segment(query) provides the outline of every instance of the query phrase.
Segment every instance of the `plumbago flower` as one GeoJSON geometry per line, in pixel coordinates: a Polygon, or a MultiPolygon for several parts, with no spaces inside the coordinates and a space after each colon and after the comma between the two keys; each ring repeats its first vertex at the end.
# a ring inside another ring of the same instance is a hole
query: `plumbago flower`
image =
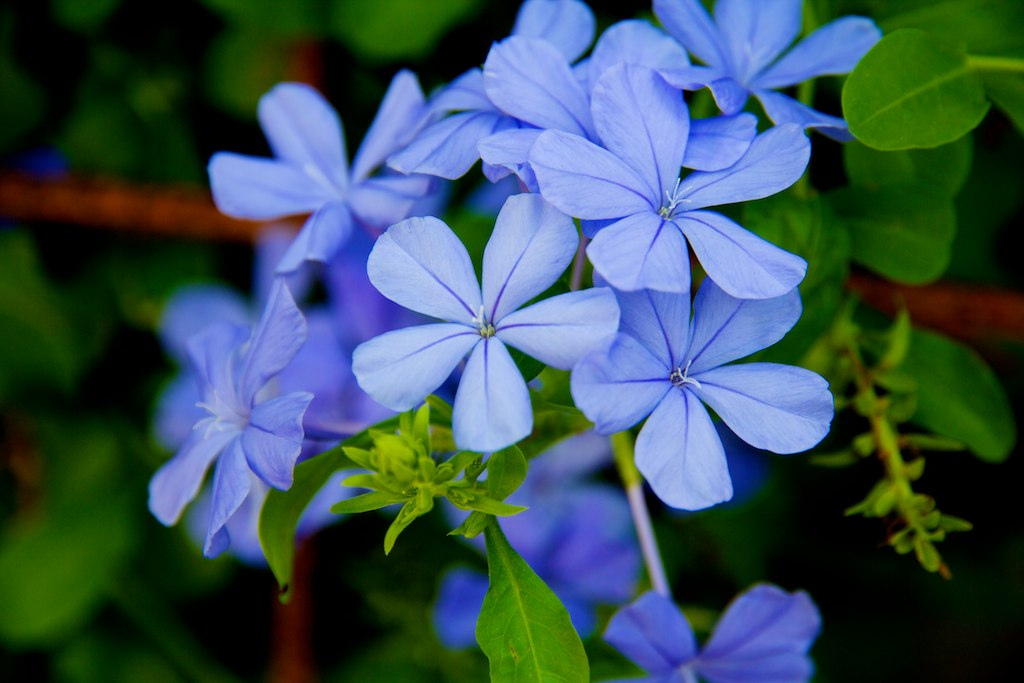
{"type": "Polygon", "coordinates": [[[330,262],[358,224],[374,234],[407,216],[414,203],[429,191],[432,181],[428,177],[391,174],[370,176],[386,157],[409,141],[426,121],[422,92],[413,73],[403,70],[394,77],[370,128],[349,170],[341,121],[334,110],[315,89],[300,83],[279,84],[259,100],[258,117],[275,157],[271,160],[221,151],[212,157],[208,168],[214,200],[221,211],[234,217],[263,220],[312,213],[277,267],[281,274],[295,272],[305,261],[330,262]]]}
{"type": "Polygon", "coordinates": [[[697,683],[698,679],[713,683],[804,683],[813,676],[814,665],[807,653],[820,631],[821,618],[811,598],[804,592],[788,593],[772,585],[762,584],[753,587],[737,597],[725,611],[703,649],[698,650],[694,634],[687,620],[670,599],[650,591],[613,616],[604,635],[606,640],[650,674],[647,678],[629,680],[637,683],[697,683]]]}
{"type": "Polygon", "coordinates": [[[774,123],[795,123],[805,128],[812,128],[840,141],[853,139],[843,119],[818,112],[777,91],[823,75],[838,75],[850,72],[860,59],[881,37],[881,32],[871,19],[853,16],[840,18],[821,27],[783,55],[801,32],[802,0],[716,0],[714,21],[699,0],[654,0],[653,8],[664,28],[707,66],[683,66],[664,75],[677,87],[689,89],[709,88],[723,114],[734,114],[742,110],[751,94],[759,100],[768,116],[774,123]]]}
{"type": "Polygon", "coordinates": [[[532,430],[532,409],[526,383],[509,354],[506,343],[555,368],[569,369],[586,353],[611,340],[618,323],[618,309],[613,293],[605,287],[566,293],[519,308],[554,284],[573,258],[579,241],[573,221],[536,195],[515,195],[505,202],[484,252],[481,290],[467,251],[449,227],[434,217],[408,219],[391,227],[375,244],[367,265],[370,280],[384,296],[412,310],[447,321],[398,330],[377,337],[357,347],[353,355],[353,369],[360,387],[381,404],[397,412],[412,409],[443,382],[466,355],[470,353],[454,401],[453,434],[457,447],[482,452],[497,450],[526,437],[532,430]]]}
{"type": "Polygon", "coordinates": [[[285,489],[291,487],[293,466],[301,453],[304,433],[302,419],[314,395],[300,391],[268,398],[266,385],[288,365],[306,339],[306,324],[286,285],[279,282],[272,289],[262,318],[251,336],[246,328],[228,324],[215,325],[189,340],[189,357],[200,386],[201,406],[209,415],[196,423],[194,430],[175,456],[155,473],[149,485],[149,508],[164,525],[176,524],[185,506],[196,496],[209,467],[220,455],[214,476],[210,519],[203,550],[209,558],[224,552],[231,540],[225,524],[239,510],[253,487],[253,476],[272,488],[285,489]]]}
{"type": "Polygon", "coordinates": [[[710,280],[705,280],[694,299],[694,317],[690,320],[688,295],[647,291],[618,294],[621,313],[620,333],[609,347],[586,356],[572,371],[571,388],[575,403],[595,425],[599,434],[622,431],[648,417],[636,441],[636,465],[660,499],[670,506],[690,510],[701,509],[729,499],[733,492],[722,443],[702,402],[711,407],[735,434],[752,446],[778,453],[793,453],[811,448],[827,435],[833,415],[833,400],[826,381],[816,374],[802,368],[770,363],[725,364],[776,343],[796,322],[802,312],[798,291],[768,300],[742,300],[731,297],[710,280]]]}
{"type": "Polygon", "coordinates": [[[571,133],[549,130],[539,136],[530,151],[529,159],[544,198],[568,214],[590,221],[602,221],[586,252],[598,273],[616,289],[630,291],[645,289],[682,293],[690,291],[689,243],[709,276],[725,291],[737,297],[756,299],[778,297],[796,287],[806,272],[806,261],[768,243],[719,213],[703,210],[708,207],[763,198],[786,189],[801,177],[809,160],[810,144],[798,125],[778,126],[758,136],[739,160],[726,170],[679,175],[688,144],[689,114],[681,95],[655,72],[644,67],[620,64],[605,71],[595,87],[592,99],[593,120],[604,148],[571,133]]]}

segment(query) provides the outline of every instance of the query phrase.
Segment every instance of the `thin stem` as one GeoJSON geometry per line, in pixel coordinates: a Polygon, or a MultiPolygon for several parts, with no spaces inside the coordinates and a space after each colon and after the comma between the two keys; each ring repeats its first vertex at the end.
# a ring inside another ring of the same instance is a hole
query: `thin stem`
{"type": "Polygon", "coordinates": [[[1009,57],[992,56],[982,55],[967,55],[967,65],[973,69],[980,71],[1001,72],[1020,73],[1024,73],[1024,59],[1009,57]]]}
{"type": "Polygon", "coordinates": [[[620,432],[610,437],[615,460],[626,489],[627,497],[640,544],[641,550],[653,589],[665,597],[671,599],[671,593],[645,499],[642,478],[634,463],[634,447],[632,435],[628,432],[620,432]]]}
{"type": "Polygon", "coordinates": [[[576,291],[580,289],[585,262],[586,261],[585,252],[587,246],[589,242],[589,238],[581,232],[580,240],[574,262],[570,283],[570,291],[576,291]]]}

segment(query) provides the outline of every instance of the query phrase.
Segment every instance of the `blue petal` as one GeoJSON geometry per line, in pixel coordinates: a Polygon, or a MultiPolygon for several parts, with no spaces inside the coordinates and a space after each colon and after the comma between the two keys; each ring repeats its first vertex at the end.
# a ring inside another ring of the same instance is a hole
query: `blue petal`
{"type": "Polygon", "coordinates": [[[723,615],[694,667],[699,674],[711,683],[803,683],[809,680],[814,669],[807,652],[820,631],[821,621],[817,608],[805,592],[787,593],[772,585],[757,585],[736,598],[723,615]]]}
{"type": "Polygon", "coordinates": [[[410,327],[386,333],[359,345],[353,353],[353,371],[360,387],[376,401],[395,411],[408,410],[420,404],[424,398],[440,386],[474,345],[482,340],[475,329],[464,325],[441,323],[410,327]]]}
{"type": "Polygon", "coordinates": [[[494,229],[485,249],[483,260],[483,302],[488,321],[496,324],[508,314],[548,289],[562,274],[572,261],[580,240],[572,219],[535,194],[519,194],[508,198],[497,217],[494,229]]]}
{"type": "Polygon", "coordinates": [[[605,147],[632,167],[645,182],[648,189],[647,196],[664,200],[674,187],[680,171],[689,132],[689,114],[681,93],[667,83],[655,72],[645,67],[622,64],[611,68],[604,73],[594,88],[592,105],[595,126],[605,147]]]}
{"type": "Polygon", "coordinates": [[[748,88],[730,76],[725,76],[711,81],[708,85],[718,107],[725,116],[732,116],[738,114],[746,104],[749,93],[748,88]]]}
{"type": "Polygon", "coordinates": [[[353,227],[353,220],[347,204],[333,201],[325,204],[308,219],[277,265],[276,271],[278,275],[285,276],[297,274],[306,262],[329,263],[351,236],[353,227]]]}
{"type": "Polygon", "coordinates": [[[365,180],[352,188],[349,197],[349,205],[354,215],[358,217],[361,223],[375,231],[382,231],[391,225],[409,216],[411,210],[416,202],[426,195],[434,181],[427,175],[399,175],[393,174],[379,176],[365,180]]]}
{"type": "MultiPolygon", "coordinates": [[[[253,263],[252,296],[255,301],[262,303],[267,301],[278,277],[276,269],[295,241],[296,234],[293,226],[284,223],[278,224],[269,224],[261,229],[256,242],[253,263]]],[[[295,299],[303,299],[313,285],[313,274],[310,269],[303,269],[284,278],[295,299]]],[[[321,210],[329,210],[326,205],[321,210]]]]}
{"type": "Polygon", "coordinates": [[[733,491],[723,447],[709,415],[698,399],[689,390],[672,387],[646,421],[636,441],[636,465],[655,493],[664,503],[672,507],[689,510],[703,509],[730,499],[733,491]]]}
{"type": "Polygon", "coordinates": [[[802,309],[799,291],[795,289],[780,297],[760,300],[740,299],[729,296],[709,278],[703,282],[694,300],[694,317],[689,349],[686,355],[692,373],[698,373],[744,357],[776,343],[795,325],[801,314],[802,309]]]}
{"type": "Polygon", "coordinates": [[[395,75],[392,80],[375,117],[353,161],[352,172],[352,183],[360,183],[391,154],[409,142],[414,135],[427,120],[424,98],[416,76],[408,70],[402,70],[395,75]]]}
{"type": "Polygon", "coordinates": [[[615,334],[619,322],[618,307],[612,290],[602,287],[567,293],[546,299],[503,317],[497,327],[497,336],[508,344],[552,367],[569,370],[587,353],[606,346],[615,334]]]}
{"type": "Polygon", "coordinates": [[[306,339],[306,323],[286,285],[281,282],[272,290],[262,317],[247,346],[239,379],[239,396],[247,406],[251,406],[258,391],[290,362],[306,339]]]}
{"type": "Polygon", "coordinates": [[[768,90],[757,90],[754,94],[761,103],[770,119],[779,124],[794,124],[804,128],[810,128],[840,142],[845,142],[853,139],[844,119],[822,113],[803,104],[786,95],[768,90]]]}
{"type": "Polygon", "coordinates": [[[694,658],[697,653],[695,637],[687,620],[671,600],[653,591],[648,591],[632,603],[616,612],[611,619],[603,637],[607,641],[635,663],[652,674],[663,674],[673,671],[694,658]]]}
{"type": "Polygon", "coordinates": [[[233,217],[258,220],[273,219],[315,211],[326,202],[340,198],[339,193],[315,180],[301,169],[278,161],[226,152],[218,152],[212,156],[208,166],[211,190],[215,204],[221,212],[233,217]]]}
{"type": "Polygon", "coordinates": [[[492,46],[484,66],[484,85],[490,100],[505,113],[529,124],[543,128],[551,128],[587,137],[591,135],[593,128],[587,96],[562,54],[555,48],[544,40],[522,36],[514,36],[492,46]]]}
{"type": "Polygon", "coordinates": [[[528,166],[529,151],[536,139],[544,131],[534,128],[520,129],[516,128],[502,131],[482,139],[478,144],[478,149],[484,164],[503,168],[515,173],[524,184],[533,191],[537,191],[537,181],[532,169],[528,166]]]}
{"type": "Polygon", "coordinates": [[[210,399],[228,404],[233,411],[239,414],[246,413],[249,407],[239,400],[239,388],[236,384],[240,349],[249,337],[249,328],[223,323],[215,323],[192,337],[188,341],[188,357],[204,401],[210,399]]]}
{"type": "Polygon", "coordinates": [[[629,429],[652,412],[672,386],[667,379],[671,370],[639,342],[626,334],[618,334],[608,350],[595,352],[583,358],[572,371],[571,390],[575,405],[593,422],[598,433],[609,434],[629,429]]]}
{"type": "Polygon", "coordinates": [[[834,412],[832,395],[825,380],[817,374],[802,368],[771,363],[747,363],[720,367],[691,375],[701,386],[692,390],[718,414],[736,435],[753,446],[782,454],[801,452],[813,447],[827,435],[834,412]]]}
{"type": "Polygon", "coordinates": [[[881,32],[872,20],[863,17],[847,16],[831,22],[813,32],[774,64],[760,74],[751,84],[752,88],[783,88],[823,75],[835,75],[849,73],[865,53],[870,50],[881,37],[881,32]]]}
{"type": "Polygon", "coordinates": [[[718,0],[715,4],[715,20],[730,52],[734,73],[738,79],[745,83],[769,63],[794,41],[800,32],[803,0],[774,0],[767,2],[760,0],[718,0]]]}
{"type": "Polygon", "coordinates": [[[684,167],[704,171],[715,171],[727,169],[738,161],[748,150],[757,133],[757,118],[748,112],[733,116],[721,116],[703,119],[693,119],[690,124],[690,134],[682,164],[684,167]]]}
{"type": "Polygon", "coordinates": [[[666,293],[649,290],[617,293],[621,311],[620,329],[640,342],[662,362],[667,372],[680,367],[686,350],[690,324],[690,293],[666,293]]]}
{"type": "Polygon", "coordinates": [[[393,301],[409,309],[437,318],[470,324],[481,311],[481,293],[469,255],[462,243],[445,223],[435,217],[417,217],[408,219],[390,227],[376,242],[367,262],[367,270],[370,280],[379,291],[393,301]]]}
{"type": "Polygon", "coordinates": [[[432,616],[433,626],[441,644],[451,649],[476,647],[475,628],[488,586],[488,578],[484,573],[466,568],[460,567],[447,572],[441,580],[432,616]]]}
{"type": "Polygon", "coordinates": [[[203,555],[209,558],[216,557],[230,546],[230,536],[226,528],[227,522],[242,505],[250,491],[252,484],[252,474],[247,465],[240,440],[235,440],[227,448],[219,460],[214,474],[210,524],[204,544],[203,555]]]}
{"type": "Polygon", "coordinates": [[[210,464],[240,434],[236,428],[222,431],[212,431],[208,436],[199,430],[193,432],[175,456],[167,462],[154,474],[149,483],[149,510],[163,524],[169,526],[177,522],[184,508],[196,497],[210,464]]]}
{"type": "Polygon", "coordinates": [[[493,452],[517,442],[529,435],[532,429],[532,410],[528,391],[525,381],[502,342],[493,336],[478,344],[470,356],[462,375],[453,408],[453,434],[455,443],[458,448],[480,452],[493,452]]]}
{"type": "Polygon", "coordinates": [[[162,389],[157,398],[153,413],[151,427],[154,438],[161,447],[169,451],[177,451],[191,435],[195,424],[206,417],[207,413],[197,405],[202,398],[196,386],[195,378],[188,372],[181,372],[170,380],[162,389]]]}
{"type": "Polygon", "coordinates": [[[647,21],[641,20],[625,20],[617,23],[606,29],[599,38],[587,63],[587,76],[591,89],[608,68],[620,63],[625,63],[643,66],[659,71],[663,69],[678,69],[689,65],[689,60],[685,50],[679,43],[664,32],[647,21]]]}
{"type": "Polygon", "coordinates": [[[592,12],[587,5],[579,0],[526,0],[520,7],[511,35],[529,36],[543,39],[557,48],[568,62],[573,62],[590,46],[594,36],[596,23],[592,12]]]}
{"type": "Polygon", "coordinates": [[[260,404],[251,412],[249,424],[242,432],[241,441],[249,468],[271,487],[286,491],[292,484],[294,466],[302,450],[303,433],[302,419],[314,395],[307,392],[297,392],[274,398],[260,404]]]}
{"type": "Polygon", "coordinates": [[[402,173],[420,173],[450,179],[459,178],[469,170],[479,157],[477,145],[482,138],[515,125],[513,118],[494,111],[469,111],[450,116],[427,127],[404,149],[388,158],[389,166],[402,173]]]}
{"type": "Polygon", "coordinates": [[[810,144],[799,125],[787,124],[774,127],[756,137],[743,157],[733,166],[724,170],[710,173],[696,172],[686,178],[680,193],[684,200],[683,205],[690,210],[763,198],[777,193],[789,187],[802,176],[809,160],[810,144]]]}
{"type": "Polygon", "coordinates": [[[497,113],[497,110],[488,98],[484,89],[482,69],[475,67],[466,71],[431,97],[427,107],[435,114],[458,111],[475,112],[490,112],[497,113]]]}
{"type": "Polygon", "coordinates": [[[666,221],[651,211],[630,216],[598,232],[585,250],[596,271],[617,289],[625,291],[648,289],[671,292],[688,292],[690,288],[690,272],[688,251],[682,233],[672,221],[666,221]]]}
{"type": "Polygon", "coordinates": [[[676,221],[708,275],[727,293],[738,298],[764,299],[781,296],[796,287],[802,281],[808,264],[802,259],[773,245],[743,228],[721,214],[705,211],[687,212],[676,221]]]}
{"type": "Polygon", "coordinates": [[[653,0],[653,10],[657,17],[668,32],[685,46],[687,50],[709,66],[724,67],[730,65],[723,37],[700,0],[653,0]]]}
{"type": "Polygon", "coordinates": [[[176,290],[165,305],[159,321],[157,332],[166,352],[181,362],[186,358],[188,339],[213,323],[224,322],[236,325],[250,325],[250,315],[247,302],[234,290],[226,286],[211,284],[195,284],[186,286],[176,290]]]}

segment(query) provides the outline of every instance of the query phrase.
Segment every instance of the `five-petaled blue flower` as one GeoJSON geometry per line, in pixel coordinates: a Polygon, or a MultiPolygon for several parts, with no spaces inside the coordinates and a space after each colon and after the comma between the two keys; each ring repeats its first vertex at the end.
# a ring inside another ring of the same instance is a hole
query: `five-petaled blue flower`
{"type": "Polygon", "coordinates": [[[209,466],[220,456],[214,476],[210,520],[203,553],[211,558],[224,551],[231,544],[226,522],[239,510],[253,487],[253,477],[257,477],[268,486],[284,490],[291,486],[295,462],[301,453],[304,435],[302,419],[314,395],[307,392],[294,392],[273,397],[268,384],[289,364],[306,339],[306,324],[286,285],[278,281],[270,293],[263,316],[251,337],[247,327],[217,323],[189,340],[188,353],[203,401],[198,405],[209,414],[195,424],[193,432],[174,457],[155,473],[149,484],[149,506],[152,513],[166,526],[176,523],[186,505],[196,496],[209,466]]]}
{"type": "Polygon", "coordinates": [[[510,196],[501,210],[483,256],[482,291],[466,249],[447,225],[433,217],[409,219],[391,227],[376,243],[367,263],[370,280],[384,296],[410,309],[448,322],[411,327],[383,334],[355,348],[352,365],[359,385],[378,402],[396,411],[410,410],[441,384],[469,352],[454,403],[453,434],[457,447],[482,452],[500,449],[526,437],[532,431],[532,410],[527,386],[506,347],[506,343],[551,366],[568,370],[585,354],[609,341],[618,326],[618,307],[611,289],[597,288],[562,294],[519,308],[554,284],[573,258],[579,239],[572,220],[534,194],[510,196]]]}
{"type": "Polygon", "coordinates": [[[792,124],[776,127],[758,136],[739,160],[726,170],[680,175],[690,132],[689,114],[680,92],[664,81],[658,73],[643,67],[621,64],[608,69],[596,84],[592,98],[593,121],[604,147],[570,134],[551,129],[539,136],[530,151],[529,160],[544,197],[567,214],[589,221],[603,221],[586,251],[597,272],[615,289],[630,291],[645,289],[682,293],[691,291],[688,241],[709,276],[727,292],[738,297],[757,299],[780,296],[800,283],[806,271],[806,261],[767,242],[720,214],[703,208],[763,198],[788,188],[804,174],[811,147],[801,128],[792,124]]]}
{"type": "Polygon", "coordinates": [[[625,430],[648,417],[636,441],[636,465],[659,497],[670,506],[690,510],[701,509],[731,498],[732,485],[722,444],[704,404],[710,405],[735,434],[753,446],[777,453],[793,453],[811,448],[827,435],[833,415],[833,398],[823,377],[802,368],[766,362],[723,365],[771,345],[783,337],[800,316],[801,306],[797,290],[770,300],[742,300],[731,297],[710,280],[705,280],[696,296],[692,323],[689,296],[651,291],[618,294],[621,313],[620,333],[609,347],[586,356],[573,370],[571,386],[574,401],[602,434],[625,430]]]}
{"type": "Polygon", "coordinates": [[[837,140],[852,140],[844,119],[820,113],[775,90],[793,86],[818,76],[847,74],[882,35],[871,19],[852,16],[838,19],[821,27],[783,55],[800,33],[803,0],[716,0],[714,21],[699,0],[653,0],[654,11],[666,29],[707,66],[683,66],[664,75],[677,87],[689,89],[709,87],[722,113],[730,115],[742,110],[750,93],[759,100],[768,116],[774,123],[794,123],[817,130],[837,140]]]}
{"type": "Polygon", "coordinates": [[[806,683],[813,675],[814,665],[807,653],[820,631],[821,621],[817,608],[805,592],[788,593],[772,585],[762,584],[753,587],[737,597],[725,611],[705,646],[699,650],[692,630],[685,617],[670,599],[649,591],[613,616],[604,635],[605,639],[650,674],[647,678],[629,680],[639,683],[696,683],[699,679],[712,683],[806,683]]]}

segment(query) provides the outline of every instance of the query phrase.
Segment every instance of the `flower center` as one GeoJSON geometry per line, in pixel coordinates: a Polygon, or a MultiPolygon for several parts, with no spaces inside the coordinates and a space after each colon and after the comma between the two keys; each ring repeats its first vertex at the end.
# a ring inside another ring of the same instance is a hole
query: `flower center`
{"type": "Polygon", "coordinates": [[[669,377],[670,382],[677,388],[682,389],[687,384],[691,384],[700,390],[701,386],[699,381],[688,376],[688,370],[692,361],[688,361],[685,368],[677,368],[673,370],[669,377]]]}
{"type": "Polygon", "coordinates": [[[220,432],[229,429],[243,429],[249,418],[242,414],[220,396],[217,392],[213,392],[213,403],[203,402],[196,402],[196,406],[208,412],[209,416],[198,421],[193,428],[198,430],[205,427],[204,439],[209,438],[211,432],[220,432]]]}
{"type": "Polygon", "coordinates": [[[481,305],[478,314],[471,321],[477,326],[479,334],[485,339],[495,336],[496,331],[492,323],[486,319],[483,305],[481,305]]]}
{"type": "Polygon", "coordinates": [[[667,219],[672,218],[676,209],[680,204],[684,204],[690,202],[684,196],[689,188],[687,187],[680,188],[681,178],[677,178],[673,191],[665,190],[666,200],[658,212],[661,217],[667,219]]]}

